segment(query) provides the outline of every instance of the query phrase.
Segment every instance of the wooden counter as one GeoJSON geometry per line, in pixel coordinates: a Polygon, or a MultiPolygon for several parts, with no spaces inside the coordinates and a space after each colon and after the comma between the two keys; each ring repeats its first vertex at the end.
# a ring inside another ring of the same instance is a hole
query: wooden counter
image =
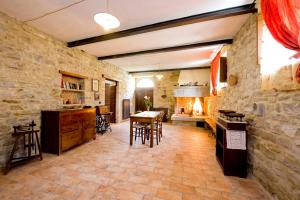
{"type": "Polygon", "coordinates": [[[48,153],[61,154],[62,152],[95,138],[96,138],[96,109],[92,108],[87,109],[67,109],[48,111],[42,111],[42,126],[41,139],[42,151],[48,153]]]}

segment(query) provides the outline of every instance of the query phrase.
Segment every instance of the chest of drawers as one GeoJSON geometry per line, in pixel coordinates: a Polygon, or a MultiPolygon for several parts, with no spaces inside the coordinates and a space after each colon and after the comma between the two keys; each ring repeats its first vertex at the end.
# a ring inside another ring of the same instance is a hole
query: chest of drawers
{"type": "Polygon", "coordinates": [[[96,125],[96,110],[92,108],[92,109],[61,110],[47,111],[42,111],[42,122],[41,143],[43,152],[49,153],[60,154],[65,151],[79,145],[92,139],[96,139],[96,133],[95,129],[96,125]]]}

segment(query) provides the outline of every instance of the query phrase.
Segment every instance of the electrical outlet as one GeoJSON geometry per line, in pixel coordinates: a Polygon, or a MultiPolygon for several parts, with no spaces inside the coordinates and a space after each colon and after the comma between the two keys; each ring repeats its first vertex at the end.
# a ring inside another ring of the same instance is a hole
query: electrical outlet
{"type": "Polygon", "coordinates": [[[253,106],[253,113],[257,116],[264,116],[265,110],[265,105],[262,103],[254,103],[253,106]]]}

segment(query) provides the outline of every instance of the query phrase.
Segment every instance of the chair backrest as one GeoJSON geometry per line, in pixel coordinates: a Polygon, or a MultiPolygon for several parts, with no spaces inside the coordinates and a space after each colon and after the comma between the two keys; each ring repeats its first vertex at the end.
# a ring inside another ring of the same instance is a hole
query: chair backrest
{"type": "Polygon", "coordinates": [[[167,108],[159,107],[155,107],[154,106],[153,111],[164,111],[163,122],[167,122],[168,120],[168,110],[170,109],[167,108]]]}
{"type": "Polygon", "coordinates": [[[159,122],[162,122],[163,121],[164,113],[165,115],[164,110],[163,112],[161,109],[160,114],[158,118],[159,122]]]}

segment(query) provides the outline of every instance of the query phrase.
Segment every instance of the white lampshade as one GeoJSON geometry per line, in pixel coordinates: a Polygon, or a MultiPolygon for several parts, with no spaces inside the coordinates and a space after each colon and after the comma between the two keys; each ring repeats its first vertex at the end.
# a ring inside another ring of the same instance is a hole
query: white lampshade
{"type": "Polygon", "coordinates": [[[94,19],[96,23],[97,23],[105,29],[107,30],[119,27],[120,25],[120,21],[115,17],[114,16],[107,13],[99,13],[94,16],[94,19]]]}

